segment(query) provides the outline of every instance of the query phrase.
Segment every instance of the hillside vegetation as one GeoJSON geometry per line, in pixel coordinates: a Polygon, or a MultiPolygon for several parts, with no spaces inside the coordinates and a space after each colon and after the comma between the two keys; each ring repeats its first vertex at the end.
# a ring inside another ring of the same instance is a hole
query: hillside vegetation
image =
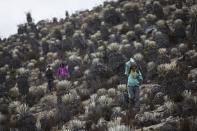
{"type": "Polygon", "coordinates": [[[18,26],[18,33],[0,41],[0,131],[111,131],[153,131],[197,131],[197,18],[197,6],[194,0],[120,0],[118,1],[104,2],[102,5],[95,7],[91,10],[80,11],[73,14],[66,13],[64,18],[60,19],[44,20],[34,23],[30,13],[26,13],[27,22],[18,26]],[[141,65],[144,81],[140,88],[140,111],[134,111],[125,100],[127,78],[124,74],[124,70],[125,62],[132,57],[141,65]],[[47,89],[47,81],[45,75],[46,66],[50,63],[54,71],[54,76],[58,67],[61,62],[65,62],[69,67],[72,76],[67,80],[61,81],[57,79],[54,80],[54,91],[50,93],[47,89]]]}

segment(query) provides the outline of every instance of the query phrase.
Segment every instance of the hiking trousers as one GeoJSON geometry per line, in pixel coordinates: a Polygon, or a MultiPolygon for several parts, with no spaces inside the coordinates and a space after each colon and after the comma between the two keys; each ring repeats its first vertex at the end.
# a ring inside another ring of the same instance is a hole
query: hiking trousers
{"type": "Polygon", "coordinates": [[[135,105],[134,106],[134,107],[139,108],[139,87],[137,86],[133,86],[135,87],[128,86],[128,92],[129,98],[131,102],[131,104],[135,105]]]}
{"type": "Polygon", "coordinates": [[[53,87],[53,80],[48,80],[48,88],[50,92],[52,91],[53,87]]]}

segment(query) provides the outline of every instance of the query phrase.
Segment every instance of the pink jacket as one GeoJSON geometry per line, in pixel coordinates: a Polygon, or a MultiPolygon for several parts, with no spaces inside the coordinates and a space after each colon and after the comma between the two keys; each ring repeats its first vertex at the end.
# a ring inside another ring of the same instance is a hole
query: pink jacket
{"type": "Polygon", "coordinates": [[[67,67],[59,67],[57,73],[58,77],[68,77],[69,76],[69,72],[67,67]]]}

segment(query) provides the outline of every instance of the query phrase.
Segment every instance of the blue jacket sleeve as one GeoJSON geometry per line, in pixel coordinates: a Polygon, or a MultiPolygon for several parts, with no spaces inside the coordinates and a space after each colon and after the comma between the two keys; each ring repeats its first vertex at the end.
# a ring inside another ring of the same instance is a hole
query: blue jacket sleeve
{"type": "Polygon", "coordinates": [[[129,76],[128,75],[128,65],[129,64],[125,63],[125,75],[129,76]]]}
{"type": "Polygon", "coordinates": [[[139,71],[137,79],[139,80],[137,81],[143,81],[143,78],[141,72],[139,71]]]}

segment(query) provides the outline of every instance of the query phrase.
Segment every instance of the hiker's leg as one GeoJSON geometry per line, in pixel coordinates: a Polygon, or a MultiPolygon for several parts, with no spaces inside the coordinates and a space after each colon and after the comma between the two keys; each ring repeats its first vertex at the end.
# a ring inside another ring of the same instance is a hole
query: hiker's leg
{"type": "Polygon", "coordinates": [[[133,87],[128,87],[128,91],[129,99],[131,103],[132,104],[133,104],[134,96],[133,87]]]}
{"type": "Polygon", "coordinates": [[[139,87],[135,87],[135,95],[134,93],[135,96],[134,97],[135,107],[138,108],[140,107],[139,98],[139,87]]]}
{"type": "Polygon", "coordinates": [[[51,91],[55,90],[54,89],[54,83],[52,79],[51,81],[51,91]]]}
{"type": "Polygon", "coordinates": [[[50,83],[48,79],[47,85],[47,89],[50,90],[50,83]]]}
{"type": "Polygon", "coordinates": [[[48,88],[51,93],[52,90],[52,83],[50,79],[48,82],[48,88]]]}

